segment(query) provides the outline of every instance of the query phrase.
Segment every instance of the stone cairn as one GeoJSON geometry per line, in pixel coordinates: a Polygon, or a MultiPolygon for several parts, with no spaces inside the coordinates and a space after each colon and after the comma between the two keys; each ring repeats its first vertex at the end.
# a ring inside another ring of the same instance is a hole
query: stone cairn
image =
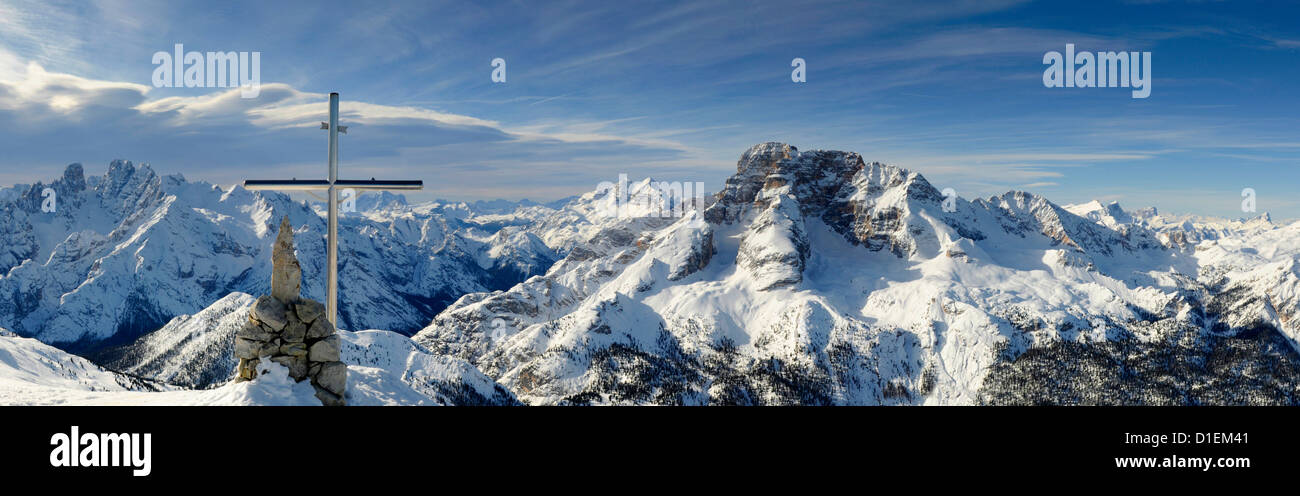
{"type": "Polygon", "coordinates": [[[294,254],[292,227],[287,216],[282,220],[273,251],[272,294],[260,296],[250,310],[248,323],[236,334],[234,352],[239,361],[237,381],[249,381],[258,377],[257,367],[261,360],[269,360],[289,368],[289,375],[299,382],[309,378],[316,391],[316,396],[325,406],[345,405],[347,366],[340,361],[340,340],[332,323],[324,316],[325,307],[319,302],[300,297],[301,267],[294,254]]]}

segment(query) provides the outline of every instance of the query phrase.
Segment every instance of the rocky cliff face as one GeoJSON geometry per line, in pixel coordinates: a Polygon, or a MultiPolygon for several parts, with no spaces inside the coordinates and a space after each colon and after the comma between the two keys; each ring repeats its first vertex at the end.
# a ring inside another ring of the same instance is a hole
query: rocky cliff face
{"type": "Polygon", "coordinates": [[[791,200],[782,200],[782,196],[778,196],[750,224],[741,240],[736,262],[738,266],[748,271],[762,290],[792,286],[802,281],[802,276],[809,254],[810,246],[804,226],[803,216],[796,202],[791,200]]]}

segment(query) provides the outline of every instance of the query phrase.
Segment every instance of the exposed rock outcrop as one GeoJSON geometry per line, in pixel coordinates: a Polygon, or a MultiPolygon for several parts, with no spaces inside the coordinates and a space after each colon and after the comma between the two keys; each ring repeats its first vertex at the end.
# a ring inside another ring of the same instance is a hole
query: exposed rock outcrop
{"type": "Polygon", "coordinates": [[[794,201],[778,197],[750,225],[741,241],[736,262],[741,267],[751,273],[761,291],[794,285],[802,281],[802,275],[810,250],[809,243],[805,231],[803,217],[794,201]]]}

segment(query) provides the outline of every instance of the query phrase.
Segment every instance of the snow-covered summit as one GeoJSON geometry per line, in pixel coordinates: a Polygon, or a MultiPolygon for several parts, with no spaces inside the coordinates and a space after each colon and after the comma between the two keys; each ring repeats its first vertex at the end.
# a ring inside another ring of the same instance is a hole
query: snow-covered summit
{"type": "MultiPolygon", "coordinates": [[[[1173,389],[1159,385],[1173,365],[1141,358],[1162,350],[1201,364],[1238,368],[1254,357],[1270,357],[1274,371],[1296,366],[1294,284],[1295,251],[1273,249],[1251,261],[1229,259],[1250,252],[1249,247],[1216,245],[1223,253],[1208,250],[1174,227],[1147,221],[1157,212],[1128,213],[1117,205],[1060,206],[1032,193],[1016,192],[944,206],[945,197],[918,173],[841,151],[802,151],[783,143],[762,143],[744,152],[713,204],[675,219],[618,219],[585,224],[568,255],[549,270],[506,291],[465,295],[415,337],[432,351],[464,358],[532,404],[943,404],[1040,402],[1183,403],[1289,403],[1299,396],[1277,396],[1268,384],[1294,385],[1298,376],[1259,374],[1242,388],[1207,391],[1203,385],[1229,379],[1232,372],[1202,369],[1185,373],[1187,383],[1173,389]],[[1074,353],[1076,343],[1103,360],[1132,360],[1139,365],[1120,386],[1087,383],[1120,378],[1112,367],[1099,374],[1076,368],[1041,369],[1042,358],[1074,353]],[[1266,263],[1282,264],[1266,274],[1239,273],[1266,263]],[[1239,349],[1236,358],[1205,356],[1208,350],[1239,349]],[[1028,378],[1046,373],[1058,378],[1023,386],[1028,378]],[[1251,282],[1225,293],[1224,280],[1251,282]],[[1067,391],[1051,384],[1078,384],[1067,391]]],[[[1260,240],[1290,239],[1297,233],[1263,228],[1260,240]]]]}

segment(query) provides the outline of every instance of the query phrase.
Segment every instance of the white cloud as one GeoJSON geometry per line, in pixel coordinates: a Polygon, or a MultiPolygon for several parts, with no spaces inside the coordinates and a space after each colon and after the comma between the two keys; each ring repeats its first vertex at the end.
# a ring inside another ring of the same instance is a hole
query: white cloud
{"type": "MultiPolygon", "coordinates": [[[[230,88],[193,96],[171,96],[153,99],[147,98],[152,88],[141,84],[96,80],[69,74],[51,72],[34,62],[29,62],[24,70],[0,73],[0,108],[9,109],[53,110],[61,114],[74,117],[78,109],[87,106],[102,106],[134,111],[178,128],[246,123],[253,126],[271,129],[295,127],[313,127],[328,118],[328,95],[301,91],[281,83],[265,83],[258,98],[243,99],[239,88],[230,88]]],[[[577,121],[548,123],[508,127],[496,121],[412,106],[381,105],[359,101],[346,101],[341,104],[341,118],[352,125],[419,124],[455,127],[476,127],[495,131],[520,141],[553,141],[569,143],[594,143],[605,142],[686,150],[680,143],[662,138],[618,135],[605,131],[613,124],[636,119],[589,122],[577,121]]],[[[17,59],[7,52],[0,52],[0,64],[15,64],[17,59]]]]}
{"type": "MultiPolygon", "coordinates": [[[[92,107],[112,107],[123,108],[132,106],[144,99],[150,88],[139,84],[93,80],[68,74],[49,72],[35,62],[30,62],[20,71],[0,73],[0,109],[8,110],[24,116],[25,123],[39,123],[58,116],[74,120],[80,120],[79,111],[92,107]]],[[[16,128],[23,123],[13,123],[16,128]]]]}
{"type": "MultiPolygon", "coordinates": [[[[0,136],[0,148],[7,151],[0,165],[23,173],[6,177],[13,182],[31,182],[51,178],[51,170],[32,167],[33,162],[53,166],[79,161],[89,164],[121,157],[154,164],[159,171],[227,184],[271,168],[289,176],[308,177],[319,174],[313,153],[322,149],[324,136],[314,129],[328,116],[328,96],[279,83],[264,84],[258,98],[242,99],[238,88],[211,90],[159,89],[139,84],[100,80],[50,71],[33,62],[0,77],[0,120],[12,123],[10,131],[0,136]],[[206,93],[183,95],[189,90],[206,93]]],[[[610,177],[614,166],[635,173],[671,170],[676,160],[695,161],[689,148],[665,137],[616,131],[636,118],[596,121],[558,121],[512,126],[498,121],[413,106],[387,105],[345,99],[341,106],[343,123],[355,127],[345,141],[345,176],[439,177],[431,183],[430,193],[458,198],[515,196],[556,197],[581,192],[610,177]]]]}

